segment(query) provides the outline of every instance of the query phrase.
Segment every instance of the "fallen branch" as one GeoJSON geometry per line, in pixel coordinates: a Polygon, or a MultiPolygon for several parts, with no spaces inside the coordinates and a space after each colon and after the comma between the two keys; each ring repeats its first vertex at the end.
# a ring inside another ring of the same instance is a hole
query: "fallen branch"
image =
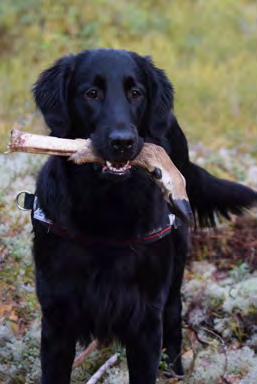
{"type": "Polygon", "coordinates": [[[104,374],[107,370],[109,368],[113,365],[115,364],[118,359],[119,355],[119,353],[115,353],[110,359],[108,359],[90,379],[87,383],[88,384],[93,384],[97,383],[97,382],[104,374]]]}
{"type": "Polygon", "coordinates": [[[97,349],[99,344],[97,340],[93,340],[85,350],[79,355],[78,355],[73,364],[72,369],[74,369],[82,364],[86,359],[93,351],[97,349]]]}
{"type": "MultiPolygon", "coordinates": [[[[188,224],[190,226],[194,226],[194,221],[193,216],[187,195],[185,185],[185,179],[173,163],[163,148],[154,144],[149,143],[145,143],[141,151],[136,158],[130,161],[130,166],[140,167],[147,171],[162,190],[164,198],[170,205],[172,213],[188,224]]],[[[64,139],[48,136],[36,135],[15,130],[11,131],[11,139],[5,154],[18,151],[23,152],[43,154],[49,154],[61,156],[70,156],[70,160],[74,161],[76,164],[89,163],[98,163],[105,164],[105,160],[98,155],[95,150],[90,139],[85,140],[81,139],[74,140],[68,139],[64,139]]]]}

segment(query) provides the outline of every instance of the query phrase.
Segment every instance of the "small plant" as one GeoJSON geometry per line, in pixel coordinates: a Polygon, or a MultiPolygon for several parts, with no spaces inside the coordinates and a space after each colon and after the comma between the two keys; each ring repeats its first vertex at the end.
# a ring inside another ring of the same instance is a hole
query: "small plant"
{"type": "Polygon", "coordinates": [[[237,263],[237,265],[233,270],[229,271],[229,275],[234,278],[235,281],[238,282],[242,281],[249,272],[249,268],[247,264],[245,262],[241,261],[237,263]]]}
{"type": "Polygon", "coordinates": [[[169,370],[169,366],[167,360],[168,360],[168,356],[165,351],[164,349],[161,354],[161,357],[159,367],[161,371],[169,370]]]}

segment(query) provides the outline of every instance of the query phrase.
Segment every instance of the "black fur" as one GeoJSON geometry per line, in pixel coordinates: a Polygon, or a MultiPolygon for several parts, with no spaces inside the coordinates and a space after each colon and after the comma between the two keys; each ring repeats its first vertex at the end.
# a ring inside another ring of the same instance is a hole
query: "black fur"
{"type": "MultiPolygon", "coordinates": [[[[51,156],[38,175],[36,192],[41,206],[48,217],[58,226],[99,240],[99,242],[81,241],[48,230],[37,221],[33,219],[37,294],[42,308],[42,384],[69,384],[76,340],[83,339],[88,343],[92,335],[104,343],[117,338],[126,346],[130,384],[152,384],[156,382],[161,348],[167,348],[169,362],[177,374],[183,374],[180,355],[181,341],[181,305],[180,292],[187,249],[187,230],[185,226],[173,229],[171,235],[150,244],[109,244],[107,239],[114,238],[118,240],[132,238],[138,233],[150,231],[166,207],[159,188],[142,170],[132,168],[124,177],[103,173],[100,165],[76,165],[64,158],[51,156]]],[[[41,74],[33,90],[36,103],[43,114],[53,136],[73,138],[92,138],[96,150],[107,160],[120,164],[133,159],[139,152],[145,140],[163,146],[175,164],[185,176],[189,198],[200,225],[215,225],[215,212],[226,217],[232,212],[237,214],[257,202],[257,194],[244,186],[216,178],[189,161],[187,141],[173,113],[173,89],[164,72],[154,66],[151,60],[130,52],[110,50],[94,50],[60,59],[52,67],[41,74]]]]}

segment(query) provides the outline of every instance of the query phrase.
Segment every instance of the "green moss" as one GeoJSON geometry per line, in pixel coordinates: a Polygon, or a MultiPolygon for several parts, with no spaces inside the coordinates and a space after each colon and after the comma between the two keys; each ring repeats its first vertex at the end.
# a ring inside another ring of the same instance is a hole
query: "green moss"
{"type": "Polygon", "coordinates": [[[248,316],[254,319],[255,318],[256,320],[257,314],[257,306],[251,305],[250,304],[247,314],[248,316]]]}

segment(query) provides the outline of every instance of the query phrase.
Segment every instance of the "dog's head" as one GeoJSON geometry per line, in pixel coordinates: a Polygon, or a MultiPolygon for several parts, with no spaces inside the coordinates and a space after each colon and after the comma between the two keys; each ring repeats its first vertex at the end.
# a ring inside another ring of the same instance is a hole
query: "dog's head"
{"type": "Polygon", "coordinates": [[[34,97],[37,105],[41,111],[52,135],[64,138],[91,138],[95,148],[101,157],[106,160],[105,172],[120,175],[127,173],[130,167],[129,163],[141,150],[144,140],[151,140],[151,137],[162,135],[167,126],[168,117],[173,105],[173,90],[171,85],[163,71],[155,67],[150,58],[143,57],[135,53],[121,50],[103,49],[85,51],[75,56],[69,56],[61,58],[51,67],[41,74],[33,89],[34,97]]]}

